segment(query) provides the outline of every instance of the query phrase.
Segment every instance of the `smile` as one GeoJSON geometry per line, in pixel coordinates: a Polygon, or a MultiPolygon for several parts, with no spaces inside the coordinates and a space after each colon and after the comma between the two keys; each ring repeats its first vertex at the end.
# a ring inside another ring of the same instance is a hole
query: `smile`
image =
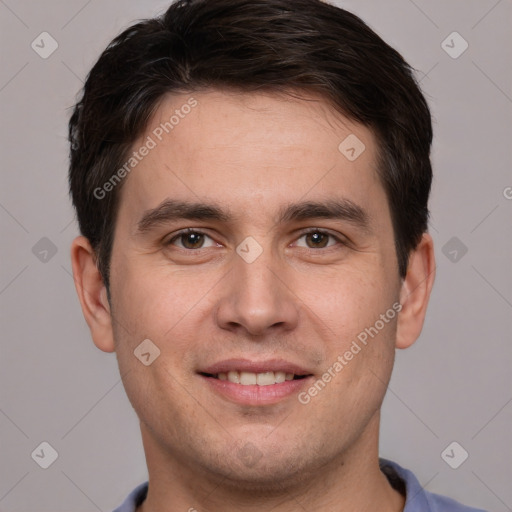
{"type": "Polygon", "coordinates": [[[204,376],[215,378],[222,381],[227,381],[244,386],[256,385],[261,386],[266,386],[283,383],[286,381],[290,381],[304,378],[306,375],[296,375],[292,373],[287,373],[283,371],[269,371],[257,373],[246,371],[231,371],[227,372],[221,372],[217,374],[203,374],[204,376]]]}

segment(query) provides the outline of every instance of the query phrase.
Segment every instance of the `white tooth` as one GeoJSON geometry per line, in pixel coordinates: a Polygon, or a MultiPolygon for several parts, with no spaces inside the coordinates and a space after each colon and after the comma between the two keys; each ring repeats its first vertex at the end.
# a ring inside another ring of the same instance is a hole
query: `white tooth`
{"type": "Polygon", "coordinates": [[[285,376],[285,380],[290,381],[288,380],[293,380],[294,374],[292,373],[286,373],[285,376]]]}
{"type": "Polygon", "coordinates": [[[274,372],[266,372],[264,373],[258,373],[256,377],[257,379],[257,384],[261,386],[272,385],[276,383],[274,372]]]}
{"type": "Polygon", "coordinates": [[[240,383],[240,379],[239,372],[237,371],[229,371],[227,375],[227,380],[233,383],[240,383]]]}
{"type": "Polygon", "coordinates": [[[257,382],[257,377],[255,373],[242,371],[240,373],[240,378],[239,383],[243,385],[255,385],[257,382]]]}
{"type": "Polygon", "coordinates": [[[225,373],[219,373],[217,377],[218,377],[219,380],[227,380],[227,374],[225,373]]]}
{"type": "Polygon", "coordinates": [[[275,382],[277,383],[281,383],[285,381],[285,372],[277,371],[279,372],[274,372],[275,376],[275,382]]]}

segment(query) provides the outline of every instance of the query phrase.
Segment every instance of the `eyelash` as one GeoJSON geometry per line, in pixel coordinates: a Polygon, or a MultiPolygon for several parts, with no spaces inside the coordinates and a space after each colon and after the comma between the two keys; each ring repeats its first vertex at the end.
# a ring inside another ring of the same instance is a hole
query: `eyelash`
{"type": "MultiPolygon", "coordinates": [[[[319,234],[330,237],[340,244],[345,246],[349,244],[337,236],[328,231],[318,228],[308,228],[307,230],[303,231],[297,239],[298,240],[301,238],[310,234],[319,234]]],[[[173,245],[174,242],[184,235],[190,234],[194,234],[203,235],[213,240],[213,238],[206,233],[198,229],[191,228],[187,228],[182,230],[177,233],[170,239],[165,243],[166,246],[173,245]]],[[[315,249],[315,248],[305,248],[313,251],[317,251],[320,249],[327,249],[333,246],[328,246],[315,249]]],[[[195,249],[179,248],[187,251],[194,252],[204,248],[200,247],[201,248],[195,249]]]]}

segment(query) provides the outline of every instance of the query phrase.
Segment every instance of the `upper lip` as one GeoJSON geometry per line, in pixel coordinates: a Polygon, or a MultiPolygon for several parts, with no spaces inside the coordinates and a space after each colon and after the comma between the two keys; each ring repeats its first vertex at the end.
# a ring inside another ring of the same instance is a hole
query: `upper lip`
{"type": "Polygon", "coordinates": [[[275,372],[279,371],[296,375],[310,375],[311,373],[306,369],[298,365],[282,359],[276,359],[257,361],[240,358],[241,359],[231,359],[220,361],[200,370],[199,373],[204,373],[214,375],[221,373],[227,373],[230,371],[241,371],[254,373],[275,372]]]}

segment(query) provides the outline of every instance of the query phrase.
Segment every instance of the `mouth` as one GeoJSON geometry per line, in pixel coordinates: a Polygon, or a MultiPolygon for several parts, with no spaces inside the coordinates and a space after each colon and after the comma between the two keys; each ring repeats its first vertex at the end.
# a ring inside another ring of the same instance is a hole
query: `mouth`
{"type": "Polygon", "coordinates": [[[221,372],[214,374],[203,372],[199,373],[205,377],[217,379],[221,381],[226,381],[244,386],[249,386],[253,385],[262,386],[266,386],[283,383],[287,381],[300,380],[309,376],[307,375],[299,375],[282,371],[267,371],[258,373],[238,370],[233,370],[226,372],[221,372]]]}
{"type": "Polygon", "coordinates": [[[313,374],[301,367],[283,360],[271,360],[259,362],[242,359],[233,359],[214,364],[197,372],[210,389],[218,396],[240,405],[262,405],[275,404],[301,391],[313,379],[313,374]]]}

